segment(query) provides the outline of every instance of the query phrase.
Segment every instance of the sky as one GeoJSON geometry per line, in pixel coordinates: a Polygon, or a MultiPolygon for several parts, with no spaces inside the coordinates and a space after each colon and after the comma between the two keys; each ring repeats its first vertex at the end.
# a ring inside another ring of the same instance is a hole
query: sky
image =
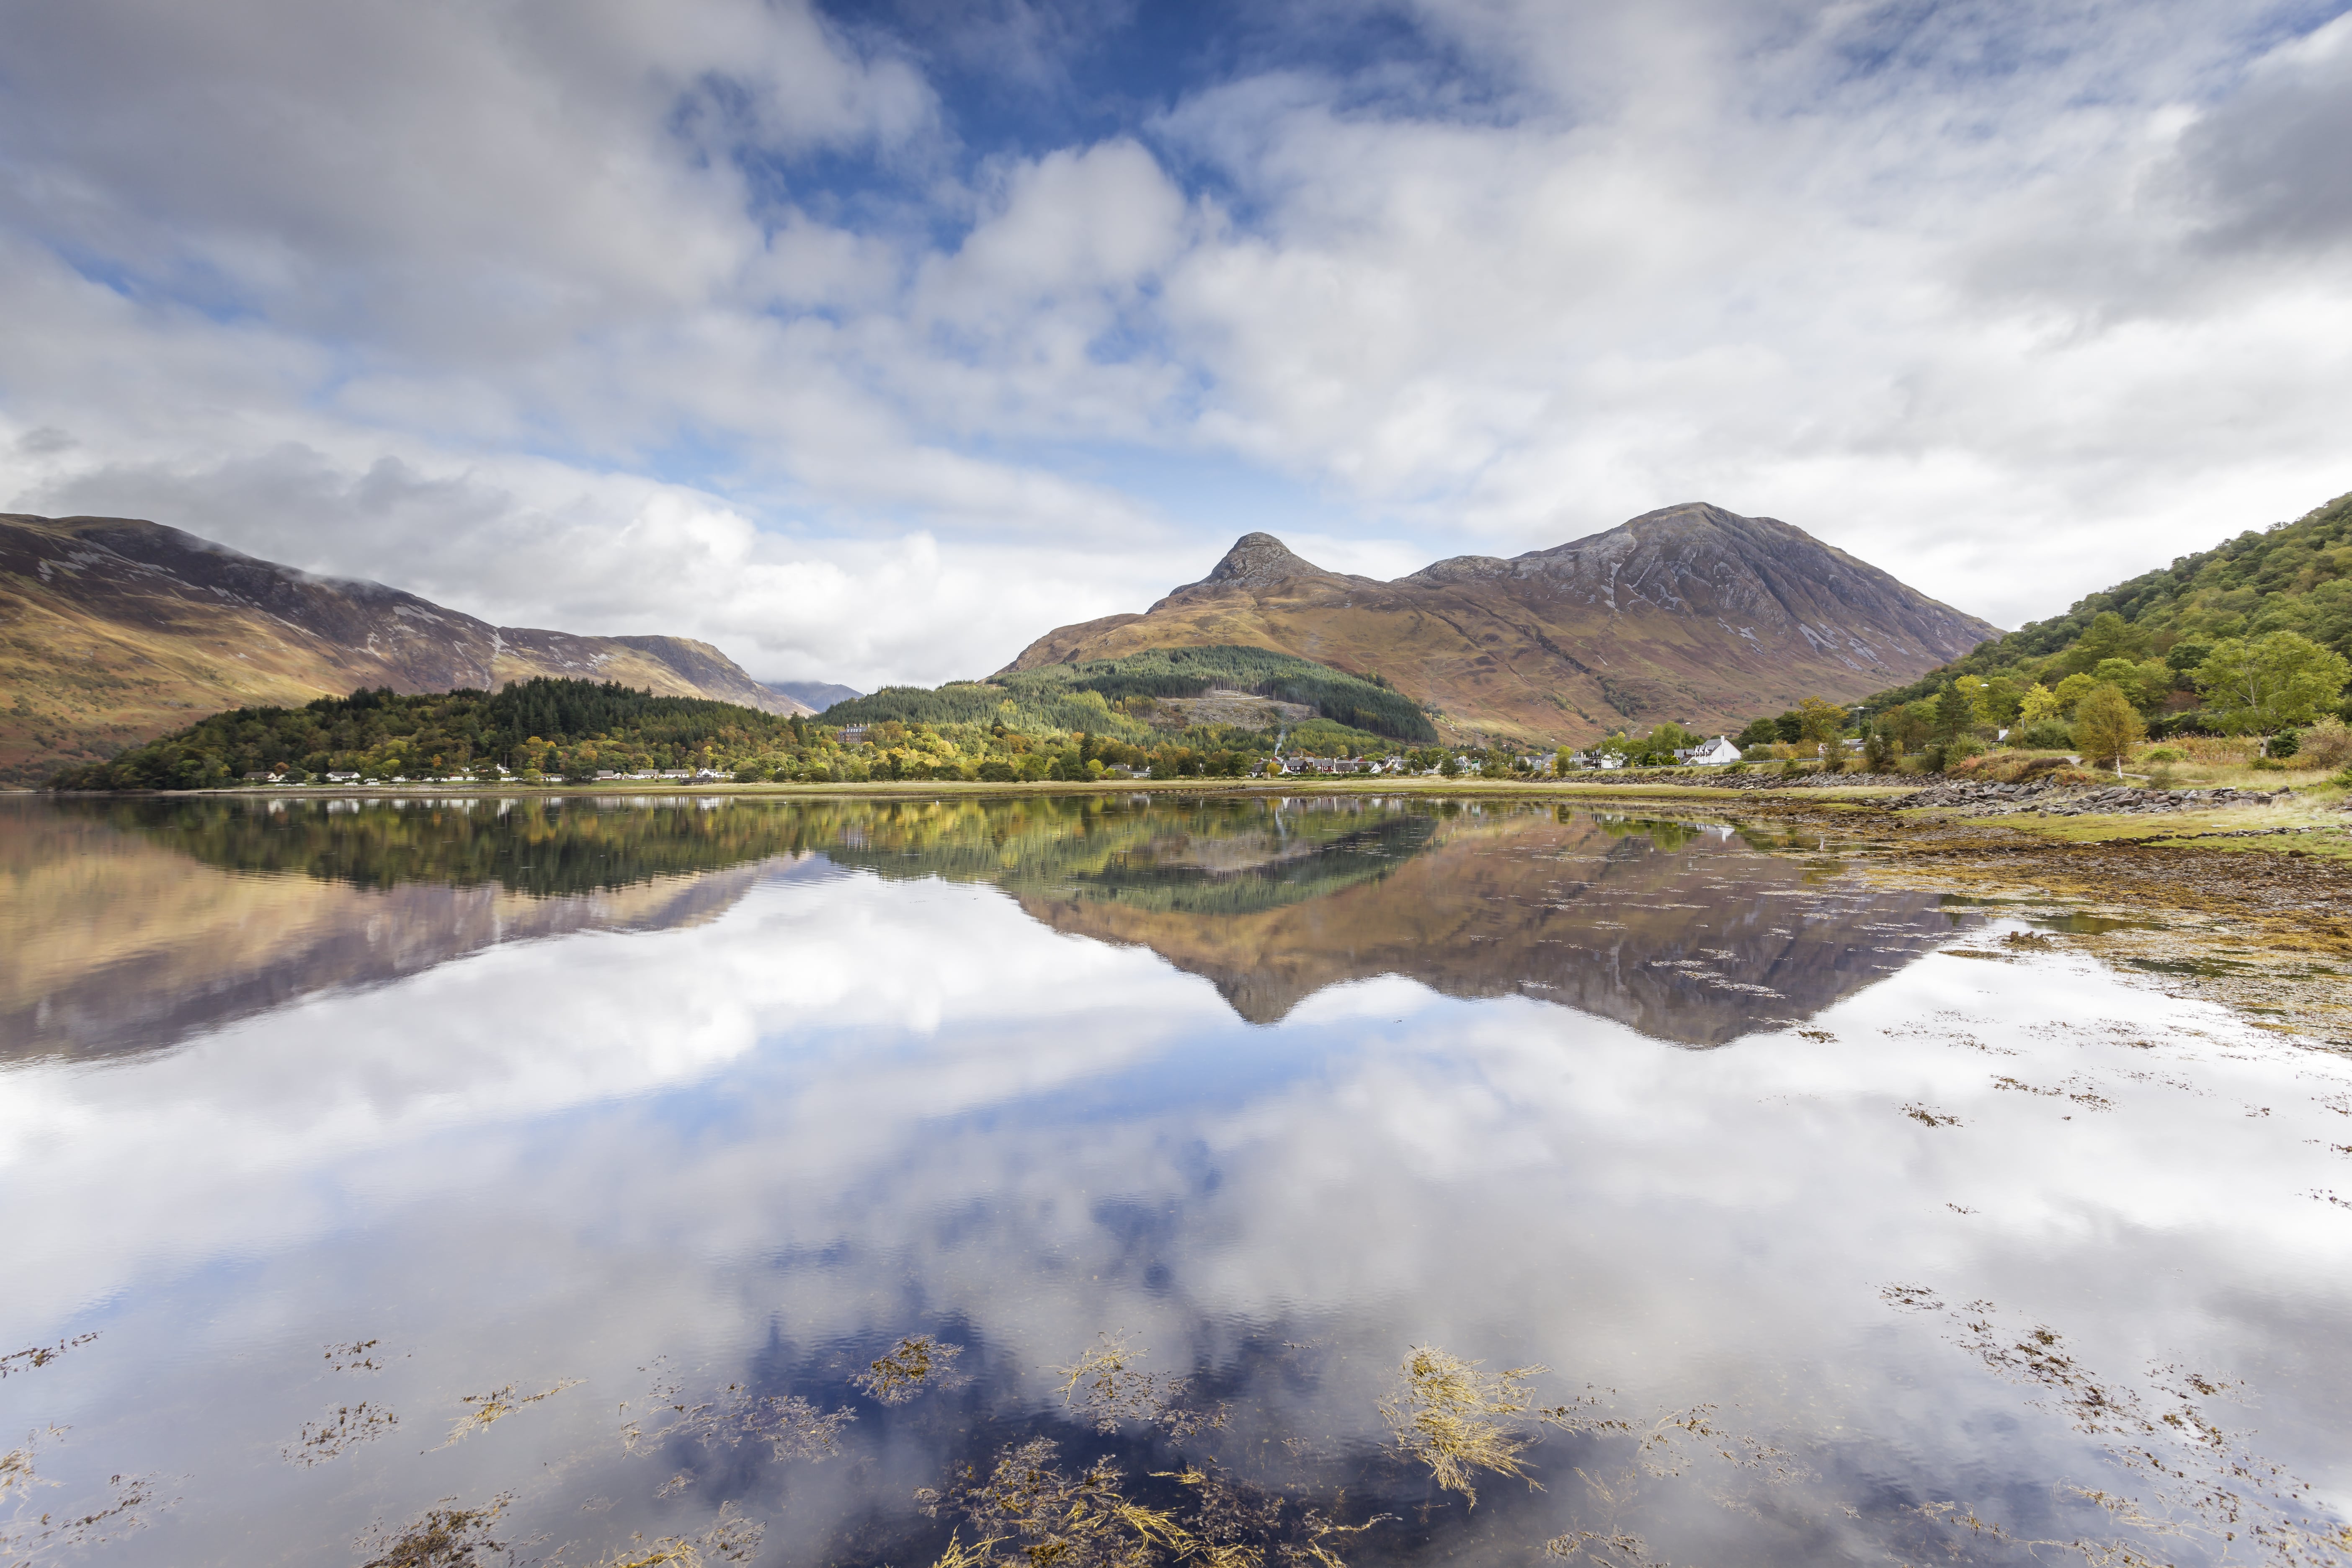
{"type": "Polygon", "coordinates": [[[1544,549],[1688,500],[1782,519],[2003,626],[2057,613],[2081,595],[2352,489],[2352,18],[2339,0],[1890,4],[1790,0],[1299,0],[1279,6],[1128,0],[708,0],[312,5],[284,0],[0,0],[0,509],[149,517],[309,571],[375,578],[505,625],[707,637],[761,678],[929,683],[994,670],[1050,626],[1145,605],[1261,528],[1325,566],[1391,578],[1447,555],[1544,549]]]}

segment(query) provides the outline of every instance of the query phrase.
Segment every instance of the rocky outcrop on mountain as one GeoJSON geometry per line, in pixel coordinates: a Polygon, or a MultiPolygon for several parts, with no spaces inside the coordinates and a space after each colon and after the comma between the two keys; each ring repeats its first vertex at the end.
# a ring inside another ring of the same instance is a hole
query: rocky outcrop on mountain
{"type": "Polygon", "coordinates": [[[677,637],[589,637],[536,628],[501,627],[378,583],[317,576],[146,521],[0,515],[0,783],[36,784],[62,763],[110,754],[218,710],[265,703],[291,704],[379,685],[404,693],[485,688],[541,675],[616,680],[659,693],[717,699],[784,714],[811,709],[758,682],[711,645],[677,637]]]}
{"type": "Polygon", "coordinates": [[[1654,510],[1593,537],[1507,559],[1456,556],[1391,583],[1323,570],[1265,533],[1245,534],[1203,580],[1178,588],[1140,615],[1116,615],[1050,632],[1022,653],[1011,669],[1116,657],[1158,647],[1234,644],[1277,648],[1361,675],[1379,674],[1432,709],[1451,736],[1541,742],[1590,741],[1621,727],[1672,720],[1700,729],[1725,730],[1816,695],[1843,701],[1916,676],[1998,635],[1998,628],[1912,590],[1887,574],[1779,520],[1744,517],[1705,503],[1654,510]]]}

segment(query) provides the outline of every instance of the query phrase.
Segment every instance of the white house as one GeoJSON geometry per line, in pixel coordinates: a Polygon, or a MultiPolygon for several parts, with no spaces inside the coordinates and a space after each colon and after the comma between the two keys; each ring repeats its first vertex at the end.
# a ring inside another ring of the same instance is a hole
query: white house
{"type": "Polygon", "coordinates": [[[1741,761],[1741,750],[1725,736],[1719,735],[1698,746],[1677,751],[1676,758],[1683,763],[1695,765],[1723,765],[1741,761]]]}

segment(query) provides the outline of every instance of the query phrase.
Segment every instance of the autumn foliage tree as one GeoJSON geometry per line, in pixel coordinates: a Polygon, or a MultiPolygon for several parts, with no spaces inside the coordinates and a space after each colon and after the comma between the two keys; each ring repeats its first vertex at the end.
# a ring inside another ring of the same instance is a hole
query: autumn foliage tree
{"type": "Polygon", "coordinates": [[[2074,728],[2076,743],[2086,762],[2095,766],[2113,765],[2120,769],[2121,761],[2146,734],[2146,725],[2134,703],[2116,682],[2098,682],[2077,701],[2074,728]]]}

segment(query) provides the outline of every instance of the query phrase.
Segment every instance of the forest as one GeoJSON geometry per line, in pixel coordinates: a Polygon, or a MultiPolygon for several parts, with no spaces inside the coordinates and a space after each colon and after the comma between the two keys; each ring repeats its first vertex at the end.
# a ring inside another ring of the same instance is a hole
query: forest
{"type": "Polygon", "coordinates": [[[1276,751],[1380,756],[1396,748],[1391,738],[1324,715],[1328,711],[1407,728],[1418,710],[1384,686],[1252,649],[1176,652],[1008,677],[1003,684],[953,683],[937,689],[893,689],[837,705],[818,719],[785,718],[719,701],[655,695],[616,684],[540,678],[491,693],[468,689],[411,696],[376,688],[291,708],[253,707],[217,714],[105,761],[66,769],[51,782],[57,791],[188,790],[266,783],[467,781],[578,783],[682,771],[739,781],[864,783],[875,780],[1090,781],[1119,769],[1157,777],[1242,776],[1276,751]],[[1163,704],[1244,679],[1289,694],[1277,700],[1313,707],[1313,718],[1191,724],[1163,704]]]}

